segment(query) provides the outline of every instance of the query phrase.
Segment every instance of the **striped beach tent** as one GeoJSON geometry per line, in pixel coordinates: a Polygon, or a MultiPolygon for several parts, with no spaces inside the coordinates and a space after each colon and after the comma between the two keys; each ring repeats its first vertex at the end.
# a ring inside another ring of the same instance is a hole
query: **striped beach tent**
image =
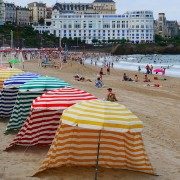
{"type": "Polygon", "coordinates": [[[143,127],[142,121],[124,106],[117,103],[98,100],[93,100],[91,101],[85,101],[75,104],[64,111],[61,117],[61,124],[58,128],[54,139],[46,157],[41,166],[38,173],[47,169],[65,166],[75,166],[96,167],[97,170],[98,167],[113,168],[127,169],[146,173],[153,174],[153,170],[145,150],[141,134],[143,127]]]}
{"type": "Polygon", "coordinates": [[[14,107],[17,96],[19,90],[19,86],[22,85],[30,80],[31,80],[40,76],[40,75],[34,73],[26,72],[28,73],[24,73],[17,75],[13,76],[10,78],[4,81],[3,88],[1,93],[0,102],[0,117],[7,118],[9,118],[11,115],[13,108],[14,107]]]}
{"type": "Polygon", "coordinates": [[[18,87],[18,88],[22,85],[29,81],[30,80],[31,80],[40,76],[39,74],[35,73],[27,72],[22,73],[17,75],[15,75],[4,81],[3,87],[6,88],[11,88],[18,87]]]}
{"type": "Polygon", "coordinates": [[[43,145],[49,145],[51,144],[54,137],[57,129],[60,123],[60,116],[65,109],[73,105],[78,102],[86,100],[90,100],[97,99],[96,97],[89,93],[79,89],[71,88],[62,88],[56,90],[50,91],[35,99],[32,104],[31,111],[30,115],[29,116],[12,143],[10,144],[9,148],[16,145],[26,146],[43,145]]]}
{"type": "Polygon", "coordinates": [[[5,69],[1,69],[0,72],[0,89],[2,89],[4,81],[4,80],[8,79],[14,75],[18,74],[23,73],[23,71],[19,69],[9,68],[5,69]]]}
{"type": "Polygon", "coordinates": [[[14,108],[10,119],[6,129],[6,133],[7,133],[13,130],[17,131],[18,130],[21,128],[24,122],[27,118],[30,112],[31,105],[34,99],[41,95],[47,91],[56,89],[64,87],[71,86],[66,82],[57,78],[51,77],[42,76],[35,79],[31,80],[19,87],[19,90],[14,108]]]}

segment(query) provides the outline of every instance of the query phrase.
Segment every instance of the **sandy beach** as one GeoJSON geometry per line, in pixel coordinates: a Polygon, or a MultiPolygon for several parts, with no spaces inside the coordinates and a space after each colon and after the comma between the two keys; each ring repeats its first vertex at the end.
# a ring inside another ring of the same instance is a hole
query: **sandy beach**
{"type": "MultiPolygon", "coordinates": [[[[143,137],[145,146],[150,159],[155,171],[160,176],[153,176],[141,173],[133,172],[125,170],[101,169],[100,167],[99,179],[108,180],[176,180],[180,179],[180,96],[180,78],[166,77],[167,81],[159,80],[154,80],[154,75],[149,76],[152,81],[151,85],[158,83],[163,87],[156,87],[146,86],[147,83],[142,82],[144,75],[137,72],[111,69],[111,75],[107,75],[103,76],[104,87],[99,89],[94,86],[94,82],[96,78],[100,68],[87,65],[83,66],[75,62],[64,64],[61,70],[49,67],[45,68],[39,67],[37,60],[24,63],[25,71],[36,72],[45,75],[57,77],[63,79],[69,83],[74,87],[88,91],[97,97],[103,99],[106,97],[107,92],[107,88],[111,87],[116,94],[119,103],[123,104],[142,120],[144,124],[143,137]],[[126,82],[122,81],[122,76],[125,71],[130,77],[134,77],[137,73],[141,82],[126,82]],[[79,82],[74,80],[73,75],[80,74],[87,78],[91,79],[93,82],[79,82]]],[[[1,143],[0,150],[0,179],[5,180],[26,180],[30,179],[65,180],[90,180],[94,179],[94,168],[60,168],[47,171],[37,177],[31,177],[37,170],[48,151],[48,147],[42,147],[26,148],[20,147],[8,152],[3,151],[13,139],[16,135],[3,135],[7,124],[7,120],[0,120],[0,139],[1,143]]]]}

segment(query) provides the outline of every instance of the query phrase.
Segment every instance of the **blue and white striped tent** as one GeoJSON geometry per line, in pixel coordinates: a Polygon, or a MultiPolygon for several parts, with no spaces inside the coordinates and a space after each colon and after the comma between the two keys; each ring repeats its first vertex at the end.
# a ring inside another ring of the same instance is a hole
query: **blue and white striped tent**
{"type": "Polygon", "coordinates": [[[3,118],[9,118],[11,116],[13,109],[14,106],[17,98],[18,90],[19,92],[19,87],[30,80],[34,79],[40,76],[40,75],[34,73],[30,73],[29,72],[25,73],[13,76],[4,82],[3,86],[3,90],[1,91],[0,100],[0,117],[3,118]]]}
{"type": "Polygon", "coordinates": [[[4,81],[3,87],[6,88],[12,88],[16,87],[19,88],[19,86],[23,85],[23,84],[32,79],[39,77],[40,75],[35,73],[27,72],[25,73],[24,73],[17,75],[13,76],[10,78],[4,81]]]}

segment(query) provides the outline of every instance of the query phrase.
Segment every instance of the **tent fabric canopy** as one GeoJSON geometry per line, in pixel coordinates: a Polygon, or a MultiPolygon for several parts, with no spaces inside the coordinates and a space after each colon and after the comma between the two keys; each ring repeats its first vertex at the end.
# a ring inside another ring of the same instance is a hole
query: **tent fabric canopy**
{"type": "Polygon", "coordinates": [[[74,126],[83,127],[81,128],[95,129],[99,130],[101,129],[117,131],[122,132],[129,132],[127,131],[136,132],[141,132],[143,127],[142,121],[137,118],[139,117],[136,116],[123,105],[116,103],[109,102],[109,101],[96,100],[94,101],[85,101],[77,104],[66,110],[66,112],[61,118],[62,122],[69,125],[74,126]]]}
{"type": "Polygon", "coordinates": [[[1,69],[0,74],[0,81],[3,81],[14,75],[18,74],[23,73],[23,71],[19,69],[8,68],[6,69],[1,69]]]}
{"type": "Polygon", "coordinates": [[[57,129],[60,123],[60,115],[62,114],[63,110],[69,107],[78,102],[86,100],[90,100],[97,99],[96,97],[89,93],[79,89],[73,88],[60,88],[62,89],[52,90],[54,91],[49,91],[41,96],[36,98],[33,102],[31,108],[31,112],[28,118],[13,141],[10,145],[9,147],[11,147],[17,145],[25,146],[44,145],[49,145],[51,144],[54,137],[57,129]]]}
{"type": "Polygon", "coordinates": [[[29,73],[25,73],[13,76],[10,78],[4,81],[3,88],[1,93],[0,102],[0,117],[10,118],[9,117],[11,116],[16,100],[19,89],[19,86],[22,85],[27,82],[40,76],[40,75],[27,72],[29,73]]]}
{"type": "Polygon", "coordinates": [[[19,90],[20,92],[33,91],[33,92],[38,91],[44,91],[44,90],[46,91],[56,89],[62,87],[69,87],[70,85],[66,82],[60,79],[52,77],[44,76],[42,76],[34,80],[30,81],[27,83],[26,83],[22,86],[20,86],[19,90]]]}
{"type": "Polygon", "coordinates": [[[83,100],[90,100],[97,99],[96,97],[91,94],[85,91],[78,89],[74,88],[70,88],[66,87],[68,88],[63,88],[51,91],[49,91],[41,96],[35,99],[32,104],[32,109],[38,110],[39,109],[43,109],[60,110],[64,111],[63,110],[72,105],[83,100]]]}
{"type": "Polygon", "coordinates": [[[50,77],[46,77],[42,76],[44,77],[39,77],[35,79],[31,80],[19,87],[19,90],[16,102],[9,122],[6,129],[6,133],[10,132],[12,130],[19,130],[22,126],[24,122],[27,118],[30,112],[31,105],[34,99],[41,95],[47,91],[65,87],[70,86],[68,83],[56,78],[50,77]]]}
{"type": "Polygon", "coordinates": [[[3,86],[4,80],[5,80],[13,76],[14,75],[16,75],[22,73],[23,71],[19,69],[12,69],[9,68],[5,69],[1,69],[0,72],[0,90],[3,86]]]}
{"type": "Polygon", "coordinates": [[[76,104],[70,107],[64,111],[61,117],[61,123],[58,128],[56,132],[55,137],[48,152],[39,169],[37,173],[41,172],[47,169],[60,167],[63,166],[74,166],[95,167],[97,162],[97,154],[99,154],[98,163],[99,167],[112,168],[118,168],[131,170],[138,171],[151,174],[154,174],[154,172],[145,150],[139,125],[142,129],[142,123],[136,118],[134,121],[134,117],[124,106],[120,105],[118,109],[118,103],[102,102],[104,101],[95,100],[93,101],[84,101],[76,104]],[[124,126],[124,121],[129,121],[128,132],[126,127],[119,128],[119,124],[123,124],[124,126]],[[116,124],[118,127],[114,126],[108,129],[106,125],[107,121],[116,124]],[[100,121],[102,125],[97,126],[93,126],[92,123],[87,123],[87,121],[91,121],[99,123],[100,121]],[[102,117],[103,118],[97,117],[97,111],[102,117]],[[81,121],[74,123],[74,119],[81,121]],[[137,123],[138,128],[132,125],[137,123]],[[125,113],[128,118],[124,119],[125,113]],[[85,121],[82,128],[82,121],[85,121]],[[104,123],[102,123],[102,118],[104,119],[104,123]]]}
{"type": "Polygon", "coordinates": [[[39,74],[28,72],[24,73],[16,75],[15,75],[4,81],[3,87],[5,88],[20,87],[18,86],[22,85],[30,80],[31,80],[40,76],[39,74]]]}
{"type": "Polygon", "coordinates": [[[12,112],[17,96],[18,92],[18,88],[3,88],[1,92],[0,101],[0,117],[7,118],[9,118],[11,116],[12,112]]]}

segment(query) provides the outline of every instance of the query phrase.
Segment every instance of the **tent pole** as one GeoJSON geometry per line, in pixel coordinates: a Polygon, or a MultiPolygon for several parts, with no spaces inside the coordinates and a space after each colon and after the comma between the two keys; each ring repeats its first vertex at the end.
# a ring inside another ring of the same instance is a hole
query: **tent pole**
{"type": "Polygon", "coordinates": [[[99,166],[98,168],[99,162],[99,157],[100,145],[101,131],[100,129],[99,134],[98,142],[97,155],[96,163],[95,176],[95,180],[97,180],[98,172],[99,166]]]}

